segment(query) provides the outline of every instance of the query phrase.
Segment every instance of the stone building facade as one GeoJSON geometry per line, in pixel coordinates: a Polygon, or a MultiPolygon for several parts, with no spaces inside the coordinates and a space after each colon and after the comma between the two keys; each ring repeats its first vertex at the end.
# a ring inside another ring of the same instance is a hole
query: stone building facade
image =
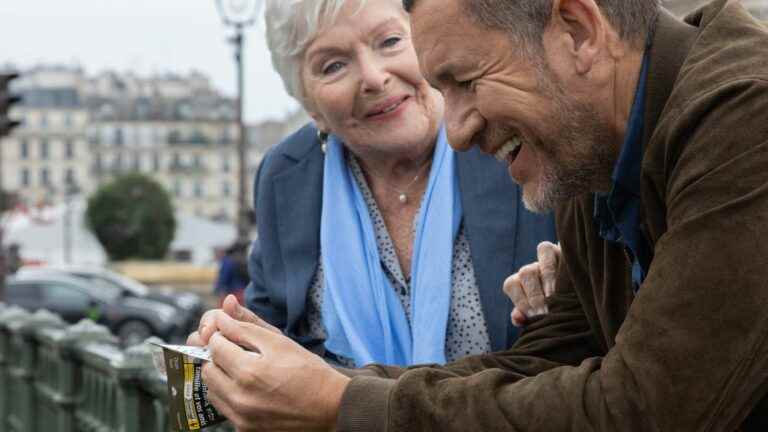
{"type": "MultiPolygon", "coordinates": [[[[2,142],[2,172],[4,188],[17,193],[24,205],[54,204],[63,201],[70,193],[90,194],[100,185],[121,174],[136,171],[150,175],[163,185],[172,197],[176,208],[186,213],[222,220],[234,220],[237,206],[238,170],[237,145],[239,136],[234,101],[218,92],[204,75],[195,72],[185,76],[167,75],[148,78],[109,72],[90,77],[77,68],[47,66],[24,71],[13,87],[24,99],[12,114],[24,123],[2,142]]],[[[308,118],[303,112],[297,112],[280,121],[269,121],[248,127],[246,196],[250,197],[254,174],[265,150],[308,118]]]]}

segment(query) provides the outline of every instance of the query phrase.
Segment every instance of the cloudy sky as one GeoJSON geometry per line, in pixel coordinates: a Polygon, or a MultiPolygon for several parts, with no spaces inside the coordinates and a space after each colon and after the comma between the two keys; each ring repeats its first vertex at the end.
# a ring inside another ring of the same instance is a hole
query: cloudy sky
{"type": "MultiPolygon", "coordinates": [[[[210,76],[215,86],[233,96],[236,86],[232,46],[225,41],[230,32],[221,23],[213,0],[0,0],[0,64],[10,62],[21,68],[43,63],[80,65],[90,74],[107,69],[122,71],[132,70],[144,75],[165,72],[186,73],[194,68],[210,76]]],[[[251,122],[269,118],[279,118],[298,106],[286,94],[278,77],[272,70],[263,35],[263,22],[248,31],[246,43],[246,119],[251,122]]]]}

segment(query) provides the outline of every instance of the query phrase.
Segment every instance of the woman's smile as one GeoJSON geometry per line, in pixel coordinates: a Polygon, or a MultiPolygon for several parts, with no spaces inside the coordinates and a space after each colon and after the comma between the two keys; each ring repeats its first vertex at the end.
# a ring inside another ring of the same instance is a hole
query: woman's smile
{"type": "Polygon", "coordinates": [[[383,102],[376,105],[367,111],[365,115],[366,120],[377,121],[386,121],[395,119],[400,117],[407,107],[411,99],[410,95],[405,95],[403,96],[393,97],[389,98],[383,102]]]}

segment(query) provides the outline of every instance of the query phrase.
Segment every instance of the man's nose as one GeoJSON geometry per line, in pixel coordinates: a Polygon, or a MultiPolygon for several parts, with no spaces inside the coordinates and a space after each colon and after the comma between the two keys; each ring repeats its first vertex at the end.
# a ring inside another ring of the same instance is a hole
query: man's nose
{"type": "Polygon", "coordinates": [[[473,145],[473,137],[482,130],[484,122],[480,114],[473,110],[463,101],[446,97],[445,100],[445,121],[448,140],[451,146],[457,151],[468,151],[473,145]]]}

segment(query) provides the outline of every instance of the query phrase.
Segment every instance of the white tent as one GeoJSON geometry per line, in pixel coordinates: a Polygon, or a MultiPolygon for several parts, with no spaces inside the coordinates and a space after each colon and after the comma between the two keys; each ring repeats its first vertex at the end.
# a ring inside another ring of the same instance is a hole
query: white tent
{"type": "Polygon", "coordinates": [[[96,238],[84,225],[85,200],[81,199],[71,201],[70,208],[69,227],[65,227],[65,205],[49,208],[44,212],[45,218],[34,215],[17,214],[11,217],[6,229],[4,244],[9,245],[15,243],[20,246],[20,253],[23,259],[55,265],[65,264],[65,235],[69,235],[71,264],[81,264],[104,265],[107,260],[106,254],[96,238]]]}
{"type": "Polygon", "coordinates": [[[215,254],[216,249],[224,249],[232,244],[236,238],[236,230],[233,224],[217,222],[192,215],[176,212],[177,227],[174,239],[171,245],[171,252],[186,251],[190,253],[192,263],[199,265],[214,263],[216,259],[215,254]]]}
{"type": "MultiPolygon", "coordinates": [[[[15,243],[20,246],[20,253],[24,259],[55,265],[65,264],[86,265],[104,265],[107,261],[107,256],[98,241],[85,225],[84,216],[86,205],[85,199],[73,199],[69,209],[70,223],[66,226],[66,206],[62,205],[48,209],[42,213],[45,216],[18,213],[10,215],[3,223],[5,229],[4,244],[9,245],[15,243]],[[71,260],[68,264],[65,259],[65,236],[68,231],[70,238],[70,254],[71,260]]],[[[208,264],[215,261],[215,250],[225,248],[234,242],[236,231],[233,225],[211,221],[207,219],[178,212],[176,214],[177,227],[174,239],[171,244],[171,253],[182,251],[189,255],[191,262],[195,264],[208,264]]]]}

